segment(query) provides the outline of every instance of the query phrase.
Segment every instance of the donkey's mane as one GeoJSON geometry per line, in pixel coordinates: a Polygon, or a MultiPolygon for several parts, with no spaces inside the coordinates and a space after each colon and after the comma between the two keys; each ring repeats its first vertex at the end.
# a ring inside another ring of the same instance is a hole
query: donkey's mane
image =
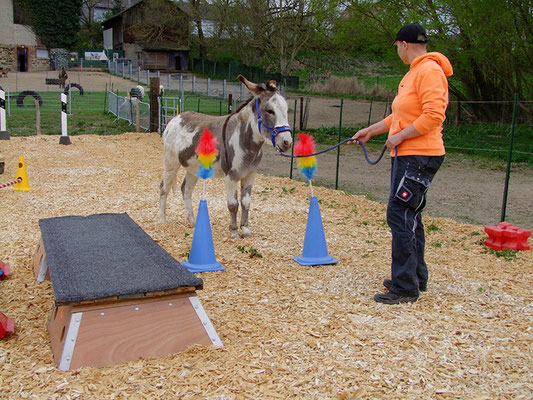
{"type": "Polygon", "coordinates": [[[235,111],[235,113],[237,113],[239,112],[250,103],[253,99],[253,97],[250,97],[244,102],[239,105],[235,111]]]}

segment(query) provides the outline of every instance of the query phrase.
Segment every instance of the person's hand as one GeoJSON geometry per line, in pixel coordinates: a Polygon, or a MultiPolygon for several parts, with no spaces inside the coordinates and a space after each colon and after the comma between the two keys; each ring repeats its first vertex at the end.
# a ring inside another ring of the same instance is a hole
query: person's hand
{"type": "Polygon", "coordinates": [[[362,143],[366,143],[372,136],[372,135],[369,128],[365,128],[360,130],[354,135],[353,134],[352,140],[349,142],[354,144],[355,140],[358,140],[362,143]]]}
{"type": "Polygon", "coordinates": [[[393,135],[392,135],[387,139],[386,144],[387,148],[393,150],[398,146],[400,145],[403,140],[402,136],[399,134],[395,134],[393,135]]]}

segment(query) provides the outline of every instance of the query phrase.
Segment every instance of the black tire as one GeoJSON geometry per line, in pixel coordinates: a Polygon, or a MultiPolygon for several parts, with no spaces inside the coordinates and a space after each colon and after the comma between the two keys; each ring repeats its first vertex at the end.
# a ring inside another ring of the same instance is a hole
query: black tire
{"type": "Polygon", "coordinates": [[[68,95],[68,94],[72,87],[75,87],[79,89],[80,95],[81,96],[85,95],[84,94],[84,91],[82,86],[76,83],[70,83],[70,84],[66,86],[64,90],[64,94],[68,95]]]}
{"type": "Polygon", "coordinates": [[[39,106],[42,106],[42,99],[40,95],[36,92],[35,91],[25,90],[27,91],[22,91],[17,97],[17,106],[20,107],[24,107],[24,98],[27,96],[31,96],[35,98],[39,102],[39,106]]]}

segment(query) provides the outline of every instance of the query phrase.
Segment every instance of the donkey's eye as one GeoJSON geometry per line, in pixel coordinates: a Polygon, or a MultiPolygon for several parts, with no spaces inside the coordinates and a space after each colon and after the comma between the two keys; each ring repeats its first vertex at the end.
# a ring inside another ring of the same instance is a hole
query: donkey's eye
{"type": "Polygon", "coordinates": [[[273,115],[276,113],[272,110],[267,110],[267,113],[273,115]]]}

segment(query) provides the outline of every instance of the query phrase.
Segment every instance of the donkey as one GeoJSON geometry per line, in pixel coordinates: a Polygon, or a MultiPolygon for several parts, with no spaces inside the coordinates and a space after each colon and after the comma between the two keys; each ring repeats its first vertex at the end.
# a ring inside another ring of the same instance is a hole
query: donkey
{"type": "Polygon", "coordinates": [[[242,209],[240,222],[241,236],[245,237],[251,234],[248,224],[251,193],[257,167],[261,160],[263,143],[268,139],[272,141],[272,145],[279,151],[286,152],[292,145],[291,129],[288,123],[288,105],[276,86],[276,81],[269,80],[263,86],[251,82],[241,75],[237,77],[254,96],[238,107],[235,112],[225,116],[212,116],[190,111],[179,114],[170,121],[163,134],[164,146],[164,170],[160,188],[160,202],[159,219],[161,223],[165,222],[166,202],[170,189],[175,187],[176,175],[181,165],[187,170],[181,188],[187,218],[191,226],[196,225],[191,199],[193,190],[199,178],[195,175],[200,164],[194,152],[205,128],[211,131],[219,143],[219,153],[213,165],[215,177],[225,177],[227,204],[230,215],[229,229],[233,238],[240,237],[237,226],[238,198],[238,187],[240,182],[240,201],[242,209]]]}

